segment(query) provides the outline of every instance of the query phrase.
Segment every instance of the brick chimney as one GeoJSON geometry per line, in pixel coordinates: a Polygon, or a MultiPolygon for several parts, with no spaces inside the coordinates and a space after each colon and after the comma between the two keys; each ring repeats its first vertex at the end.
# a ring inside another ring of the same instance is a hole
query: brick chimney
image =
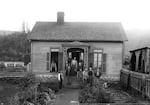
{"type": "Polygon", "coordinates": [[[64,12],[57,12],[57,23],[62,24],[64,23],[64,12]]]}

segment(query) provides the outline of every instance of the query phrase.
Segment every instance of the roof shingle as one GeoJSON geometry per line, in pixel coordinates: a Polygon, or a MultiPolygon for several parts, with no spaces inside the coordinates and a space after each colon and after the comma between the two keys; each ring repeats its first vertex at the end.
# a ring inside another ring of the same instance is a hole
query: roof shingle
{"type": "Polygon", "coordinates": [[[59,24],[56,22],[36,22],[36,23],[31,33],[28,37],[31,40],[49,40],[58,41],[62,40],[71,41],[126,41],[127,39],[123,28],[121,23],[117,22],[64,22],[63,24],[59,24]]]}

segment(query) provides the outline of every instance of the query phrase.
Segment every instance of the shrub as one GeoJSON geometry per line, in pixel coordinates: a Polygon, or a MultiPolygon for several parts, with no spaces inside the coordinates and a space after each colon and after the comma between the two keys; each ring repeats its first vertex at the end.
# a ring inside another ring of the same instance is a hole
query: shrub
{"type": "Polygon", "coordinates": [[[51,101],[57,97],[55,96],[53,91],[50,89],[46,92],[39,92],[39,94],[37,96],[37,103],[39,103],[41,105],[47,105],[47,103],[53,102],[51,101]]]}
{"type": "Polygon", "coordinates": [[[19,79],[18,82],[20,90],[20,92],[16,93],[17,94],[13,97],[12,97],[10,101],[10,105],[29,105],[29,103],[32,103],[36,105],[47,105],[47,103],[56,98],[54,92],[49,88],[47,87],[49,86],[43,86],[40,84],[39,86],[39,83],[37,79],[34,74],[28,73],[30,74],[28,74],[24,77],[19,79]]]}
{"type": "Polygon", "coordinates": [[[23,90],[27,89],[33,86],[33,87],[38,85],[39,83],[36,78],[35,75],[36,74],[29,73],[27,74],[22,78],[19,79],[18,84],[20,89],[23,90]]]}
{"type": "Polygon", "coordinates": [[[56,75],[45,75],[47,76],[42,75],[44,76],[39,76],[37,77],[40,82],[39,87],[42,88],[47,87],[45,88],[50,88],[56,92],[59,90],[59,83],[58,79],[56,75]]]}
{"type": "Polygon", "coordinates": [[[110,94],[105,92],[103,89],[96,85],[95,85],[91,87],[88,85],[82,89],[81,90],[79,93],[79,102],[82,103],[112,103],[113,101],[110,96],[110,94]]]}
{"type": "Polygon", "coordinates": [[[0,63],[0,71],[5,71],[6,68],[4,63],[2,63],[4,62],[0,63]]]}
{"type": "Polygon", "coordinates": [[[10,98],[9,105],[20,105],[19,99],[21,98],[16,94],[15,96],[14,94],[14,96],[10,98]]]}
{"type": "Polygon", "coordinates": [[[38,90],[45,90],[46,87],[46,89],[49,88],[56,92],[59,90],[59,83],[53,82],[49,82],[51,83],[40,83],[38,86],[38,90]]]}
{"type": "Polygon", "coordinates": [[[16,80],[17,83],[20,90],[15,96],[11,98],[10,103],[10,105],[25,105],[25,103],[30,102],[35,103],[36,101],[37,90],[38,82],[36,79],[35,75],[30,73],[28,74],[27,74],[23,77],[16,80]]]}

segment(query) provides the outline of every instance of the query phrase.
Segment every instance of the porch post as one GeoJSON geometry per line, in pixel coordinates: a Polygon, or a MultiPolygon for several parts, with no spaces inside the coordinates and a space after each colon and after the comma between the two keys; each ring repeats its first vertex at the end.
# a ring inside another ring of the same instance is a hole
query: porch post
{"type": "Polygon", "coordinates": [[[87,69],[88,67],[88,47],[85,47],[84,50],[84,65],[87,69]]]}
{"type": "Polygon", "coordinates": [[[67,49],[69,48],[63,47],[63,70],[65,70],[65,66],[67,55],[67,49]]]}

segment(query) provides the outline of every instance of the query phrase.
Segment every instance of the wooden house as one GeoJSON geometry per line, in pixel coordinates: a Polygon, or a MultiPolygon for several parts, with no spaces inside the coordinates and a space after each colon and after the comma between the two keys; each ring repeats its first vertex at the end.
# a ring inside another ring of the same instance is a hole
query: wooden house
{"type": "Polygon", "coordinates": [[[119,77],[122,66],[123,61],[125,41],[127,41],[126,35],[122,25],[120,22],[65,22],[64,19],[64,13],[62,12],[58,12],[57,15],[57,22],[36,22],[35,26],[34,26],[32,31],[28,38],[31,42],[31,67],[33,72],[43,72],[48,73],[50,70],[50,65],[52,61],[55,61],[58,69],[58,71],[65,71],[65,64],[68,59],[69,55],[72,58],[76,57],[77,63],[81,58],[84,62],[84,67],[89,68],[87,67],[92,66],[94,68],[101,68],[102,75],[119,77]]]}

